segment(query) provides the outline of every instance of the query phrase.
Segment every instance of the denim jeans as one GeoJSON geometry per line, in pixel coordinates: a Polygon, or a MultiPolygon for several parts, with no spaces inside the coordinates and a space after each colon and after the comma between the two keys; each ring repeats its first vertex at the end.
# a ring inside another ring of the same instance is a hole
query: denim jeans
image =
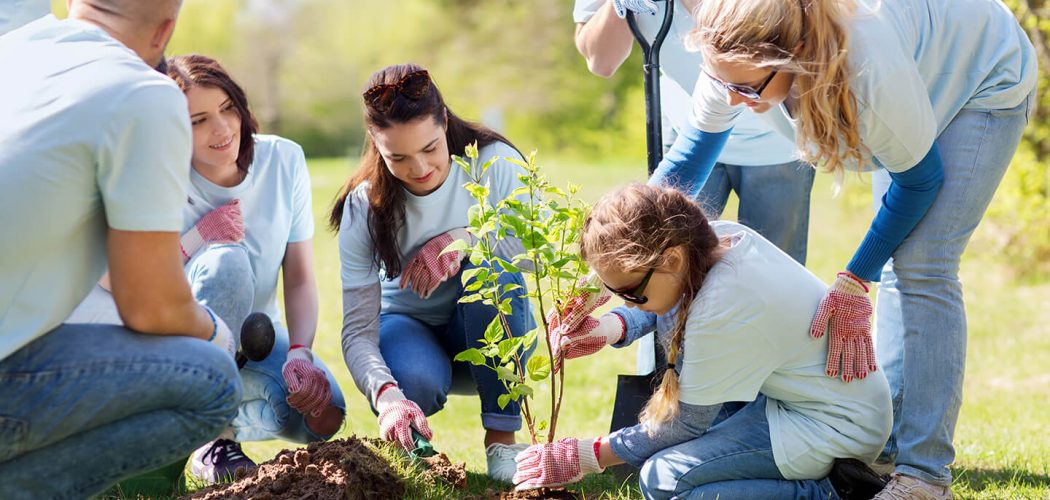
{"type": "Polygon", "coordinates": [[[646,499],[686,498],[691,499],[839,499],[828,479],[786,480],[777,467],[773,456],[769,427],[765,412],[767,398],[761,394],[755,401],[748,403],[726,403],[709,429],[699,437],[665,449],[651,456],[640,469],[640,487],[646,499]]]}
{"type": "Polygon", "coordinates": [[[735,191],[739,199],[738,219],[740,223],[754,229],[802,265],[806,262],[811,189],[814,181],[815,169],[799,160],[782,164],[761,166],[744,166],[716,163],[709,177],[698,196],[698,201],[710,218],[717,219],[724,209],[731,191],[735,191]]]}
{"type": "MultiPolygon", "coordinates": [[[[254,441],[278,438],[299,443],[326,440],[332,435],[318,435],[307,428],[303,415],[287,404],[288,389],[282,371],[290,343],[287,330],[279,322],[275,322],[275,345],[270,355],[260,362],[250,361],[240,371],[244,389],[242,402],[232,425],[236,441],[254,441]]],[[[247,252],[241,245],[211,245],[195,256],[187,265],[187,275],[196,300],[212,308],[239,337],[241,324],[251,311],[255,288],[254,275],[247,252]]],[[[334,377],[321,360],[315,355],[314,364],[326,373],[332,392],[332,404],[345,411],[344,397],[334,377]]]]}
{"type": "Polygon", "coordinates": [[[136,333],[115,324],[63,324],[0,362],[0,499],[85,498],[102,492],[119,481],[174,462],[220,434],[236,414],[242,386],[232,358],[216,346],[202,340],[185,336],[156,336],[136,333]]]}
{"type": "MultiPolygon", "coordinates": [[[[380,315],[380,350],[385,362],[406,397],[416,403],[427,416],[433,415],[442,409],[450,393],[463,394],[477,393],[481,404],[481,422],[484,429],[510,432],[520,430],[522,421],[518,403],[513,401],[501,409],[498,404],[498,398],[507,391],[492,369],[451,360],[460,352],[473,347],[479,347],[486,328],[496,314],[495,308],[479,302],[457,303],[448,324],[436,326],[431,325],[405,314],[388,313],[380,315]]],[[[513,337],[523,336],[536,326],[529,299],[524,296],[526,284],[521,273],[502,273],[499,282],[501,288],[507,284],[517,284],[523,288],[510,292],[512,312],[507,319],[513,337]]],[[[466,261],[461,271],[475,267],[466,261]]],[[[449,279],[461,284],[460,274],[449,279]]],[[[524,353],[521,361],[526,361],[529,353],[524,353]]],[[[462,283],[457,298],[463,295],[462,283]]]]}
{"type": "MultiPolygon", "coordinates": [[[[954,460],[953,436],[961,404],[966,344],[966,317],[958,271],[961,257],[973,232],[982,218],[1015,152],[1031,111],[1033,95],[1017,107],[1007,110],[962,110],[937,139],[944,165],[944,183],[931,209],[897,249],[883,270],[877,296],[875,323],[877,358],[889,381],[894,405],[893,432],[881,459],[894,461],[898,472],[940,485],[951,484],[949,466],[954,460]]],[[[889,175],[880,169],[873,174],[873,192],[876,211],[890,183],[889,175]]]]}

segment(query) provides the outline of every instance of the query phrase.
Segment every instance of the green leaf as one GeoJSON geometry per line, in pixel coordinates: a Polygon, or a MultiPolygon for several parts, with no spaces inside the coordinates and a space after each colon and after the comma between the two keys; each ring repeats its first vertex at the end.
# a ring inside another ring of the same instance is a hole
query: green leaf
{"type": "Polygon", "coordinates": [[[465,186],[468,192],[476,199],[480,199],[487,198],[490,192],[489,187],[478,184],[472,183],[465,186]]]}
{"type": "Polygon", "coordinates": [[[482,353],[482,352],[475,348],[471,348],[459,353],[455,356],[454,361],[461,362],[468,362],[476,366],[482,366],[486,365],[486,358],[482,353]]]}
{"type": "Polygon", "coordinates": [[[498,404],[500,409],[504,409],[510,403],[512,398],[509,394],[502,394],[498,396],[498,404]]]}
{"type": "Polygon", "coordinates": [[[520,284],[514,283],[504,284],[501,293],[504,294],[523,288],[520,284]]]}
{"type": "Polygon", "coordinates": [[[463,304],[471,303],[479,301],[484,300],[484,296],[481,294],[474,293],[476,294],[463,295],[459,300],[458,303],[463,304]]]}
{"type": "Polygon", "coordinates": [[[523,343],[523,337],[515,337],[517,338],[505,339],[499,342],[499,355],[501,363],[507,363],[523,343]]]}
{"type": "Polygon", "coordinates": [[[532,397],[534,394],[534,390],[526,384],[522,383],[517,385],[511,390],[510,394],[513,399],[518,400],[523,397],[532,397]]]}
{"type": "Polygon", "coordinates": [[[506,298],[501,301],[498,307],[498,311],[506,315],[511,315],[513,310],[511,304],[512,298],[506,298]]]}
{"type": "Polygon", "coordinates": [[[527,350],[531,349],[536,342],[541,332],[544,332],[542,325],[531,330],[522,337],[522,344],[524,349],[527,350]]]}
{"type": "Polygon", "coordinates": [[[484,252],[481,249],[475,248],[471,251],[470,258],[471,265],[478,266],[482,265],[485,260],[484,252]]]}
{"type": "Polygon", "coordinates": [[[551,365],[550,358],[545,355],[533,355],[526,364],[526,370],[529,378],[534,381],[541,381],[549,377],[551,370],[551,365]]]}
{"type": "Polygon", "coordinates": [[[461,275],[461,283],[466,286],[472,278],[477,278],[477,281],[483,281],[488,277],[489,269],[484,267],[475,267],[463,271],[461,275]]]}
{"type": "Polygon", "coordinates": [[[518,375],[512,370],[504,366],[497,366],[496,371],[498,378],[505,381],[512,382],[517,382],[519,379],[518,375]]]}
{"type": "Polygon", "coordinates": [[[478,147],[476,141],[465,147],[465,154],[468,158],[473,159],[478,159],[478,147]]]}
{"type": "Polygon", "coordinates": [[[537,430],[542,431],[547,429],[549,424],[547,420],[543,419],[538,422],[537,427],[536,425],[537,430]]]}
{"type": "Polygon", "coordinates": [[[487,343],[491,344],[497,342],[504,337],[503,327],[498,314],[489,323],[484,333],[484,337],[487,343]]]}
{"type": "Polygon", "coordinates": [[[461,252],[466,251],[469,247],[468,241],[457,239],[445,247],[439,255],[443,255],[448,253],[457,252],[461,252]]]}

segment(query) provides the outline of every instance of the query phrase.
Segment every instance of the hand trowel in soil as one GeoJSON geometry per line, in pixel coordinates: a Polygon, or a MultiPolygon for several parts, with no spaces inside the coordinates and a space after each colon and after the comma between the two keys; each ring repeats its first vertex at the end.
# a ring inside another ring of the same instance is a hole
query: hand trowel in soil
{"type": "Polygon", "coordinates": [[[418,459],[430,457],[437,455],[438,453],[430,442],[420,433],[413,428],[412,431],[412,435],[415,446],[413,450],[409,451],[409,455],[414,459],[418,459]]]}
{"type": "MultiPolygon", "coordinates": [[[[644,93],[646,109],[646,133],[648,174],[652,175],[662,159],[662,129],[659,74],[660,50],[671,26],[675,4],[673,0],[656,0],[664,4],[664,15],[660,26],[651,43],[646,38],[640,29],[633,12],[628,12],[627,19],[630,30],[642,50],[644,78],[644,93]]],[[[639,413],[653,393],[658,380],[658,374],[662,374],[666,366],[666,361],[660,342],[654,341],[654,354],[655,360],[653,372],[643,375],[617,375],[617,386],[611,423],[610,432],[638,424],[639,413]]],[[[637,473],[637,469],[626,464],[609,468],[617,477],[624,479],[629,475],[637,473]]]]}

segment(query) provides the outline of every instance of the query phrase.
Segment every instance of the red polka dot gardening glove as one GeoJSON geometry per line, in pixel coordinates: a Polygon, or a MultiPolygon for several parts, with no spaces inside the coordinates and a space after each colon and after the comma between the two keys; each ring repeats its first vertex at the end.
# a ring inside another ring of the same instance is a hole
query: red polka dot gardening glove
{"type": "Polygon", "coordinates": [[[872,306],[868,296],[868,287],[859,279],[847,272],[838,273],[836,280],[820,303],[811,325],[810,334],[813,338],[821,338],[828,332],[828,355],[826,369],[827,376],[834,377],[841,375],[842,381],[849,382],[856,378],[863,379],[868,373],[877,369],[871,334],[872,306]]]}
{"type": "Polygon", "coordinates": [[[557,442],[533,445],[516,455],[517,470],[513,477],[517,490],[522,490],[563,485],[573,483],[592,473],[601,473],[604,469],[599,464],[594,439],[578,440],[574,438],[565,438],[557,442]]]}
{"type": "Polygon", "coordinates": [[[319,416],[324,409],[330,404],[332,397],[331,387],[324,371],[315,365],[313,361],[313,355],[309,348],[298,346],[292,348],[288,353],[287,359],[282,368],[282,373],[288,388],[287,402],[290,406],[304,415],[319,416]]]}
{"type": "Polygon", "coordinates": [[[377,398],[376,405],[380,430],[380,435],[384,440],[396,442],[408,452],[416,448],[412,433],[413,428],[428,440],[433,439],[433,433],[429,426],[424,413],[416,403],[406,398],[400,389],[393,385],[386,385],[380,392],[377,398]]]}
{"type": "Polygon", "coordinates": [[[234,199],[202,216],[195,225],[180,237],[180,248],[184,263],[190,260],[192,256],[204,246],[211,243],[238,243],[242,241],[245,235],[245,227],[238,199],[234,199]]]}
{"type": "Polygon", "coordinates": [[[431,239],[420,248],[405,267],[400,280],[400,289],[409,288],[422,298],[427,299],[437,289],[439,285],[457,274],[466,255],[465,251],[453,251],[442,253],[453,241],[460,240],[471,242],[471,235],[463,228],[457,228],[441,234],[431,239]]]}

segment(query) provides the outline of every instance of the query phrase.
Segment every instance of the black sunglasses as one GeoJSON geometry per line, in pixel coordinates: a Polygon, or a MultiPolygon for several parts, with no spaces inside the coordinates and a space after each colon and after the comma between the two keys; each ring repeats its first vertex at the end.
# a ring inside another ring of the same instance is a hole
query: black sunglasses
{"type": "Polygon", "coordinates": [[[419,70],[402,77],[398,82],[391,84],[379,84],[372,87],[363,93],[365,103],[380,113],[386,112],[399,94],[411,100],[418,100],[425,96],[430,87],[431,81],[427,70],[419,70]]]}
{"type": "Polygon", "coordinates": [[[652,267],[645,275],[639,284],[629,289],[615,289],[611,287],[603,282],[604,286],[611,292],[626,301],[637,304],[643,304],[647,303],[648,299],[643,293],[647,284],[652,276],[656,268],[652,267]]]}
{"type": "Polygon", "coordinates": [[[761,98],[761,94],[776,75],[778,71],[774,69],[767,78],[756,88],[749,86],[730,83],[725,82],[713,76],[704,69],[703,73],[726,89],[748,99],[757,100],[761,98]]]}

